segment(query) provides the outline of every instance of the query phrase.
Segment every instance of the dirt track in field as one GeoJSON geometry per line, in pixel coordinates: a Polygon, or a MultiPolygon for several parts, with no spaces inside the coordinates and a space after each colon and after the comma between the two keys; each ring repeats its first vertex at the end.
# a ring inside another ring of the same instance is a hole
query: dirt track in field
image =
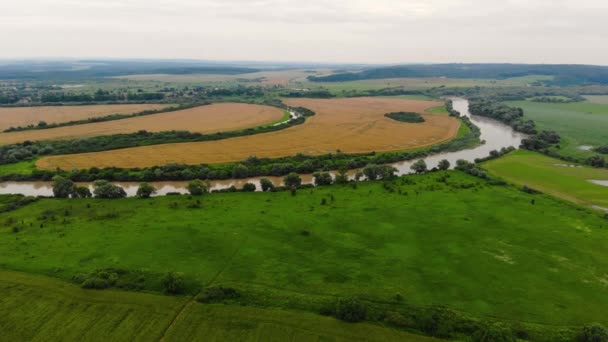
{"type": "Polygon", "coordinates": [[[350,98],[346,99],[289,99],[284,101],[289,105],[306,107],[318,113],[304,124],[279,131],[251,136],[234,138],[217,141],[156,145],[101,152],[47,157],[39,160],[36,166],[47,169],[65,169],[114,166],[123,168],[146,167],[171,163],[197,164],[206,163],[220,163],[240,161],[254,155],[260,157],[278,157],[294,155],[298,153],[317,155],[329,153],[338,150],[348,153],[376,152],[413,149],[443,142],[456,136],[459,126],[459,121],[444,114],[435,114],[423,113],[427,109],[441,105],[441,102],[387,98],[350,98]],[[400,122],[384,117],[385,112],[414,111],[422,114],[426,122],[414,124],[400,122]]]}
{"type": "Polygon", "coordinates": [[[6,133],[0,133],[0,144],[8,144],[22,142],[28,140],[34,141],[45,140],[61,140],[124,133],[132,133],[141,130],[146,130],[151,132],[179,130],[203,133],[211,133],[235,130],[258,126],[278,120],[283,117],[283,111],[277,108],[266,106],[235,103],[223,103],[198,107],[172,112],[163,113],[118,120],[38,130],[6,133]]]}
{"type": "Polygon", "coordinates": [[[158,110],[171,106],[166,104],[126,104],[124,105],[97,105],[75,106],[53,106],[31,107],[10,107],[0,108],[0,131],[13,127],[33,125],[37,125],[40,121],[44,121],[49,124],[54,123],[62,123],[72,121],[106,116],[114,114],[131,114],[141,112],[147,110],[158,110]]]}

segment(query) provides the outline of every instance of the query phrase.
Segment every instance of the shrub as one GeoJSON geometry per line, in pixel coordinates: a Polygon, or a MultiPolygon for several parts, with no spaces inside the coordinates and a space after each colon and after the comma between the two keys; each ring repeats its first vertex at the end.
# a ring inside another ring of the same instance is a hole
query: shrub
{"type": "Polygon", "coordinates": [[[510,342],[517,341],[515,337],[512,330],[499,324],[486,324],[481,327],[473,336],[473,340],[479,342],[510,342]]]}
{"type": "Polygon", "coordinates": [[[179,294],[183,292],[185,286],[183,278],[181,274],[173,272],[169,272],[161,279],[161,285],[165,293],[170,294],[179,294]]]}
{"type": "Polygon", "coordinates": [[[187,188],[188,192],[192,195],[195,196],[199,196],[204,194],[208,192],[209,188],[207,184],[204,183],[200,180],[196,179],[188,183],[187,188]]]}
{"type": "Polygon", "coordinates": [[[211,287],[205,288],[197,298],[197,301],[204,303],[208,303],[219,302],[225,300],[231,299],[235,299],[240,297],[239,291],[233,288],[227,287],[218,286],[216,287],[211,287]]]}
{"type": "Polygon", "coordinates": [[[466,331],[473,330],[466,326],[465,325],[464,320],[455,312],[446,308],[440,307],[426,309],[416,317],[417,324],[420,329],[427,334],[430,335],[443,338],[447,338],[452,337],[455,332],[460,331],[466,331]]]}
{"type": "Polygon", "coordinates": [[[92,197],[92,194],[88,187],[82,186],[76,186],[74,189],[72,196],[76,198],[88,198],[92,197]]]}
{"type": "Polygon", "coordinates": [[[265,191],[270,191],[274,190],[274,185],[271,180],[270,180],[267,178],[262,178],[260,179],[260,183],[262,190],[262,191],[267,192],[265,191]]]}
{"type": "Polygon", "coordinates": [[[608,329],[597,323],[584,326],[578,338],[578,341],[583,342],[608,342],[608,329]]]}
{"type": "Polygon", "coordinates": [[[104,289],[110,287],[111,285],[109,280],[98,277],[93,276],[86,279],[82,282],[81,286],[82,288],[91,289],[104,289]]]}
{"type": "Polygon", "coordinates": [[[245,183],[242,189],[242,191],[247,192],[255,192],[256,190],[256,185],[252,183],[245,183]]]}
{"type": "Polygon", "coordinates": [[[602,157],[598,155],[594,155],[596,156],[589,157],[586,161],[586,165],[587,164],[593,167],[601,168],[606,166],[606,160],[602,157]]]}
{"type": "Polygon", "coordinates": [[[406,327],[412,327],[414,324],[411,319],[409,319],[405,317],[401,314],[397,312],[387,312],[384,317],[384,321],[394,326],[403,328],[406,327]]]}
{"type": "Polygon", "coordinates": [[[94,182],[94,189],[93,193],[94,193],[96,197],[101,198],[110,199],[121,198],[126,197],[126,192],[122,187],[114,185],[106,180],[98,180],[94,182]]]}
{"type": "Polygon", "coordinates": [[[70,180],[60,176],[54,176],[53,179],[53,184],[52,188],[54,196],[58,198],[68,198],[73,194],[74,190],[74,183],[70,180]]]}
{"type": "Polygon", "coordinates": [[[438,168],[441,170],[448,170],[450,167],[450,162],[448,160],[444,159],[438,163],[438,168]]]}
{"type": "Polygon", "coordinates": [[[364,321],[367,315],[367,309],[366,305],[359,300],[355,298],[349,298],[347,299],[341,299],[337,302],[335,312],[335,316],[339,319],[351,323],[364,321]]]}
{"type": "Polygon", "coordinates": [[[426,162],[422,159],[420,159],[412,164],[410,168],[416,173],[419,174],[423,173],[427,171],[427,166],[426,162]]]}
{"type": "Polygon", "coordinates": [[[136,193],[136,196],[140,198],[148,198],[152,196],[152,195],[156,193],[156,188],[148,183],[144,182],[140,184],[138,189],[136,193]]]}
{"type": "Polygon", "coordinates": [[[331,174],[327,172],[316,172],[313,174],[315,186],[316,185],[317,186],[332,185],[333,181],[331,174]]]}
{"type": "Polygon", "coordinates": [[[300,177],[297,173],[293,172],[284,177],[284,182],[286,187],[288,188],[295,189],[301,186],[302,182],[302,181],[300,177]]]}

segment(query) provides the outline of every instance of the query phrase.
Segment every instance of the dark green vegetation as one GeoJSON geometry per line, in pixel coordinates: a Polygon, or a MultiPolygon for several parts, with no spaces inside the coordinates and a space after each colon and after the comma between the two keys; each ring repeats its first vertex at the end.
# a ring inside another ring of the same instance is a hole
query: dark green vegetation
{"type": "Polygon", "coordinates": [[[387,117],[397,121],[409,123],[421,123],[425,121],[423,117],[420,114],[412,112],[397,112],[393,113],[389,113],[385,114],[385,117],[387,117]]]}
{"type": "Polygon", "coordinates": [[[513,183],[528,187],[587,206],[596,206],[608,208],[608,187],[591,183],[590,180],[608,180],[608,169],[596,169],[589,167],[583,167],[579,165],[567,165],[561,160],[545,156],[534,152],[521,150],[511,153],[504,157],[487,162],[482,166],[493,173],[513,183]]]}
{"type": "MultiPolygon", "coordinates": [[[[151,199],[81,200],[41,199],[22,208],[0,215],[5,225],[0,230],[1,266],[6,269],[47,275],[70,281],[80,274],[120,281],[120,277],[98,275],[113,269],[138,275],[124,278],[148,291],[163,292],[166,275],[171,271],[183,277],[183,292],[194,295],[204,288],[221,286],[224,290],[210,290],[211,298],[225,304],[216,307],[192,302],[183,311],[195,315],[177,321],[193,328],[174,333],[182,337],[197,333],[212,310],[230,310],[233,315],[265,308],[271,313],[278,309],[297,310],[334,315],[347,320],[363,320],[438,336],[473,336],[499,324],[511,334],[526,334],[531,340],[571,340],[584,324],[596,321],[606,324],[604,311],[608,304],[605,289],[607,263],[604,253],[608,237],[608,221],[584,209],[539,193],[526,192],[499,182],[472,177],[454,170],[382,181],[298,190],[294,192],[213,194],[201,197],[171,196],[151,199]]],[[[2,298],[6,301],[18,295],[5,289],[2,298]]]]}
{"type": "Polygon", "coordinates": [[[585,65],[550,65],[494,64],[422,64],[418,65],[408,65],[374,68],[356,72],[339,73],[326,76],[309,76],[309,80],[317,82],[337,82],[376,79],[441,77],[469,79],[500,79],[532,75],[549,75],[555,77],[553,81],[546,81],[547,84],[562,85],[595,83],[600,84],[608,84],[608,67],[585,65]]]}

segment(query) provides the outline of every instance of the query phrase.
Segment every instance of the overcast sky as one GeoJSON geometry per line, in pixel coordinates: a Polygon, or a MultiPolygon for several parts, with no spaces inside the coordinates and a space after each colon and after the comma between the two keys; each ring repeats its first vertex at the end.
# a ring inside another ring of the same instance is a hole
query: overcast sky
{"type": "Polygon", "coordinates": [[[363,63],[452,62],[503,62],[608,64],[608,0],[282,0],[0,0],[0,58],[47,57],[87,57],[186,58],[217,60],[349,62],[363,63]]]}

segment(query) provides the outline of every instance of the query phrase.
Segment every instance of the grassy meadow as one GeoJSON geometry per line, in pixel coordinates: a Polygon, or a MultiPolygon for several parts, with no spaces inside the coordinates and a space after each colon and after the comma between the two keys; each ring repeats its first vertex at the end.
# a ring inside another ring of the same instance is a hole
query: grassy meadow
{"type": "Polygon", "coordinates": [[[581,150],[580,146],[591,146],[596,147],[608,144],[608,104],[593,102],[589,101],[570,103],[540,103],[528,101],[519,101],[507,102],[508,105],[524,108],[525,117],[534,120],[540,129],[557,131],[562,137],[559,153],[568,156],[585,158],[595,154],[594,152],[581,150]]]}
{"type": "Polygon", "coordinates": [[[569,163],[534,152],[519,150],[501,158],[495,159],[485,163],[484,166],[494,174],[514,183],[527,186],[573,202],[589,206],[597,206],[608,208],[608,187],[591,183],[590,180],[608,180],[608,170],[577,165],[573,167],[569,163]]]}
{"type": "Polygon", "coordinates": [[[605,247],[608,242],[608,222],[598,214],[543,194],[531,195],[511,186],[492,184],[455,171],[401,178],[386,185],[381,182],[360,183],[357,187],[337,186],[300,190],[293,197],[289,192],[214,194],[196,199],[187,196],[113,200],[72,200],[42,199],[23,208],[1,215],[0,242],[0,268],[49,276],[69,281],[78,273],[113,267],[137,272],[145,277],[144,291],[160,292],[160,277],[169,271],[182,272],[188,285],[187,292],[194,295],[201,286],[231,286],[243,292],[241,305],[316,312],[336,298],[354,296],[396,311],[432,305],[442,305],[479,318],[564,326],[581,325],[595,320],[606,324],[608,261],[605,257],[605,247]]]}
{"type": "Polygon", "coordinates": [[[148,341],[155,340],[176,341],[194,340],[217,341],[235,340],[244,341],[317,341],[321,340],[342,341],[434,341],[434,339],[365,323],[349,324],[336,319],[303,312],[221,305],[204,305],[189,301],[188,297],[173,297],[154,294],[107,290],[103,291],[82,289],[78,286],[47,277],[8,271],[0,271],[0,309],[3,313],[0,323],[3,341],[64,341],[68,340],[89,341],[148,341]]]}

